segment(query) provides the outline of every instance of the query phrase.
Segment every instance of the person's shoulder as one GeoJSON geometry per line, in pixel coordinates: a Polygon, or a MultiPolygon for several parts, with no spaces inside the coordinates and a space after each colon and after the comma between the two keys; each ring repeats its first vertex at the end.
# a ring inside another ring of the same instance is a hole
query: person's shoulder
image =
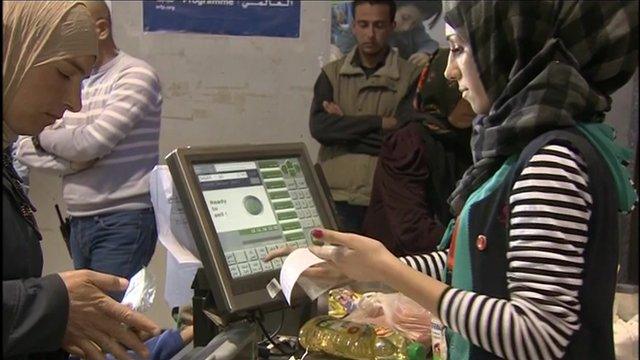
{"type": "Polygon", "coordinates": [[[566,166],[577,169],[586,177],[588,160],[586,155],[592,145],[578,133],[573,129],[555,129],[543,133],[539,135],[527,144],[521,153],[520,158],[521,165],[529,165],[533,159],[545,158],[548,163],[552,166],[557,163],[566,166]]]}
{"type": "Polygon", "coordinates": [[[323,74],[327,77],[332,84],[335,82],[339,81],[341,71],[348,55],[349,54],[345,54],[345,55],[337,59],[330,62],[323,66],[320,76],[323,74]]]}
{"type": "Polygon", "coordinates": [[[147,62],[146,61],[126,53],[122,53],[123,58],[122,61],[122,68],[123,70],[135,68],[142,69],[154,74],[155,76],[157,74],[156,69],[147,62]]]}
{"type": "Polygon", "coordinates": [[[584,159],[580,152],[574,145],[570,143],[551,141],[544,145],[539,148],[535,153],[535,155],[552,155],[557,159],[556,162],[561,162],[562,159],[569,162],[577,168],[586,168],[586,164],[584,159]]]}
{"type": "Polygon", "coordinates": [[[530,151],[529,152],[534,153],[545,147],[545,146],[552,145],[565,148],[570,152],[580,154],[580,149],[589,144],[581,133],[576,129],[572,127],[567,127],[565,128],[561,128],[549,130],[541,133],[528,142],[523,151],[524,152],[530,151]]]}
{"type": "Polygon", "coordinates": [[[142,59],[134,56],[122,51],[120,51],[120,53],[123,58],[123,63],[127,66],[137,66],[141,67],[146,68],[155,72],[155,70],[149,63],[142,59]]]}
{"type": "Polygon", "coordinates": [[[339,57],[336,59],[331,61],[324,66],[323,65],[323,69],[333,68],[336,69],[341,69],[344,63],[350,64],[356,56],[357,48],[357,46],[354,46],[351,50],[343,54],[339,57]]]}
{"type": "Polygon", "coordinates": [[[139,73],[146,74],[157,80],[158,78],[157,72],[154,67],[144,60],[130,55],[126,53],[122,53],[123,58],[122,60],[120,72],[123,73],[127,72],[128,73],[139,73]]]}
{"type": "Polygon", "coordinates": [[[344,62],[346,58],[349,54],[348,53],[341,56],[337,59],[333,60],[322,66],[322,69],[326,71],[328,69],[337,69],[341,67],[341,66],[344,62]]]}

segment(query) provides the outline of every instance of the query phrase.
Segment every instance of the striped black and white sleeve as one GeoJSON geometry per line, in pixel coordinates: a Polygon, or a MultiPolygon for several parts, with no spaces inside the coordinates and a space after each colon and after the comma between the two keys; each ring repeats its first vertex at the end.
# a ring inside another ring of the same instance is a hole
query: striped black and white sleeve
{"type": "Polygon", "coordinates": [[[410,267],[419,271],[440,281],[444,281],[445,275],[448,250],[446,251],[437,251],[422,255],[413,255],[401,257],[399,259],[410,267]]]}
{"type": "Polygon", "coordinates": [[[534,155],[514,184],[509,201],[511,209],[508,251],[507,255],[508,265],[507,280],[510,299],[497,299],[458,289],[448,289],[443,296],[439,309],[439,314],[444,323],[479,347],[507,359],[561,359],[565,353],[571,336],[580,326],[578,293],[582,285],[585,246],[588,239],[588,222],[591,215],[592,200],[588,190],[588,178],[583,160],[573,151],[566,147],[558,145],[546,145],[534,155]]]}

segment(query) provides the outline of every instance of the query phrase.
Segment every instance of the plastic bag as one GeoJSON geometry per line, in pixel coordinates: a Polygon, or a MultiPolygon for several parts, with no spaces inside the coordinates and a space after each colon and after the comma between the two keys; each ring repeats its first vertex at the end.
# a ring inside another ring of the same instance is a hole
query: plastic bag
{"type": "Polygon", "coordinates": [[[355,322],[373,324],[390,328],[399,332],[408,338],[430,347],[431,336],[430,335],[431,319],[428,311],[411,299],[399,293],[386,294],[385,293],[366,293],[358,303],[356,309],[344,319],[355,322]]]}
{"type": "Polygon", "coordinates": [[[614,321],[613,328],[616,360],[627,360],[638,359],[638,316],[637,314],[628,321],[625,321],[615,315],[616,320],[614,321]]]}
{"type": "Polygon", "coordinates": [[[333,279],[310,278],[302,274],[298,279],[296,283],[304,290],[307,295],[311,300],[315,300],[321,295],[325,293],[338,285],[338,281],[333,279]]]}
{"type": "Polygon", "coordinates": [[[155,279],[151,273],[146,268],[142,268],[139,272],[134,275],[129,281],[129,285],[121,302],[123,304],[127,305],[137,312],[145,312],[152,306],[156,291],[155,279]]]}

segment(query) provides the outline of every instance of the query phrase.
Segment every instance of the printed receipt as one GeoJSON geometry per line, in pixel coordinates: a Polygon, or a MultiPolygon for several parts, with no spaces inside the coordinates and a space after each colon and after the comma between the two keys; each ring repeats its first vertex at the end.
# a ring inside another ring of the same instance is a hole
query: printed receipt
{"type": "Polygon", "coordinates": [[[306,248],[301,248],[295,250],[286,257],[280,272],[280,283],[282,290],[289,305],[291,305],[291,295],[294,286],[301,274],[303,272],[308,268],[314,265],[324,262],[324,261],[312,253],[306,248]]]}

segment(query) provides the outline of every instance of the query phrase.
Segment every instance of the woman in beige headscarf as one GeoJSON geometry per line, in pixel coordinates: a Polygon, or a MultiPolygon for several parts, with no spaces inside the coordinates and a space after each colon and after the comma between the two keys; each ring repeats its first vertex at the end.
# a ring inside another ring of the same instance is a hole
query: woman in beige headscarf
{"type": "Polygon", "coordinates": [[[93,21],[84,4],[73,1],[3,1],[3,230],[3,358],[65,358],[63,349],[86,358],[101,359],[107,351],[121,359],[128,358],[124,347],[131,348],[145,358],[149,353],[136,332],[158,333],[159,329],[152,321],[109,298],[104,291],[123,291],[128,284],[125,279],[85,270],[64,272],[41,277],[43,263],[39,241],[41,237],[32,213],[33,207],[23,192],[6,150],[18,135],[35,135],[62,116],[65,111],[79,111],[81,107],[80,86],[82,79],[88,75],[95,61],[97,52],[97,40],[93,21]]]}

